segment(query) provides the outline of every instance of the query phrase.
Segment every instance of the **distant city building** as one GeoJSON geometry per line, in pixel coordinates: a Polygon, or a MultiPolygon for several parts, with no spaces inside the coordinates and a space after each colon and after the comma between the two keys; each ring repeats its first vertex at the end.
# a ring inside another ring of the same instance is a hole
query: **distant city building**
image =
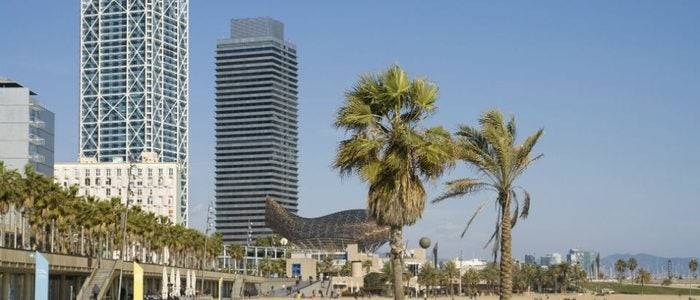
{"type": "Polygon", "coordinates": [[[98,162],[111,162],[118,158],[125,162],[140,161],[139,155],[144,152],[158,153],[159,162],[175,162],[179,164],[179,220],[186,225],[188,213],[188,121],[189,78],[188,27],[189,0],[138,0],[124,1],[80,0],[80,95],[79,156],[83,158],[93,158],[98,162]]]}
{"type": "Polygon", "coordinates": [[[567,255],[567,262],[572,265],[577,265],[581,267],[587,274],[589,278],[596,278],[599,271],[598,266],[596,262],[596,258],[598,255],[598,253],[593,251],[577,249],[571,249],[567,255]]]}
{"type": "Polygon", "coordinates": [[[124,162],[116,158],[114,162],[98,162],[93,159],[84,158],[78,163],[55,163],[54,175],[56,182],[65,187],[77,186],[79,196],[91,196],[102,199],[120,198],[123,204],[136,205],[141,207],[143,211],[151,212],[158,216],[168,217],[173,223],[181,224],[183,220],[180,211],[179,193],[183,190],[179,189],[180,179],[179,163],[173,162],[159,162],[154,154],[143,154],[143,161],[130,163],[124,162]]]}
{"type": "Polygon", "coordinates": [[[536,265],[537,263],[537,261],[535,255],[527,254],[526,254],[524,258],[524,263],[527,264],[531,264],[536,265]]]}
{"type": "Polygon", "coordinates": [[[562,255],[558,253],[551,253],[549,254],[545,254],[544,256],[540,257],[540,265],[543,266],[550,266],[560,264],[562,263],[562,255]]]}
{"type": "Polygon", "coordinates": [[[54,114],[43,106],[36,98],[37,94],[13,80],[6,78],[0,77],[0,161],[4,162],[6,168],[18,170],[22,173],[26,164],[31,164],[36,171],[47,176],[53,176],[54,150],[54,114]]]}
{"type": "Polygon", "coordinates": [[[469,270],[474,270],[479,271],[484,269],[488,266],[488,262],[484,260],[478,259],[476,258],[468,260],[461,260],[457,258],[452,259],[452,260],[457,268],[459,269],[461,274],[465,273],[469,270]]]}
{"type": "Polygon", "coordinates": [[[297,140],[297,64],[296,47],[284,39],[284,27],[282,23],[270,18],[232,19],[230,38],[218,41],[216,52],[216,150],[215,155],[216,181],[216,229],[223,234],[224,243],[251,243],[259,236],[272,234],[271,230],[265,225],[265,201],[268,196],[292,212],[296,212],[298,199],[297,140]]]}

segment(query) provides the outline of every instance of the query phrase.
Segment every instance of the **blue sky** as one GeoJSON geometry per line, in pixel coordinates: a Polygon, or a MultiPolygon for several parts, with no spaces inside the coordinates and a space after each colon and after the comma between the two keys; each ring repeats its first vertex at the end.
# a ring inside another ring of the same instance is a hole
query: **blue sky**
{"type": "MultiPolygon", "coordinates": [[[[342,94],[363,73],[377,71],[392,63],[399,63],[414,75],[426,76],[440,85],[439,110],[429,123],[455,128],[459,123],[474,123],[480,112],[495,107],[516,115],[522,135],[545,126],[546,133],[537,149],[547,155],[519,181],[534,195],[531,218],[520,223],[515,230],[514,254],[519,257],[526,253],[540,254],[576,247],[598,249],[604,254],[619,252],[643,252],[672,256],[699,256],[700,196],[700,138],[700,1],[520,1],[504,2],[430,1],[263,1],[191,0],[191,215],[193,224],[202,227],[206,204],[213,199],[213,174],[214,50],[217,39],[229,36],[229,18],[269,16],[285,22],[287,38],[298,45],[300,69],[300,214],[313,217],[341,209],[364,207],[365,186],[353,178],[342,179],[329,167],[338,140],[343,136],[331,126],[333,114],[342,101],[342,94]]],[[[74,161],[77,156],[79,1],[4,0],[0,10],[0,73],[32,87],[56,114],[56,161],[74,161]]],[[[463,240],[458,237],[466,218],[481,200],[490,194],[428,206],[422,221],[407,230],[408,243],[413,247],[424,234],[439,242],[442,255],[489,256],[482,248],[494,223],[493,211],[486,212],[463,240]]],[[[445,176],[446,180],[471,174],[461,164],[445,176]]],[[[428,184],[431,196],[437,194],[444,180],[428,184]]]]}

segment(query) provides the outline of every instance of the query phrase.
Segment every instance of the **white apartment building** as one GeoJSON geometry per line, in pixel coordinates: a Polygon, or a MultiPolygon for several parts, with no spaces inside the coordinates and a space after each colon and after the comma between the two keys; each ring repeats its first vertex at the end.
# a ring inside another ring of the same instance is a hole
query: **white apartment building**
{"type": "Polygon", "coordinates": [[[173,222],[177,224],[182,223],[182,215],[178,213],[180,209],[179,193],[181,192],[179,179],[180,171],[178,162],[160,162],[144,154],[141,162],[135,163],[128,163],[117,159],[113,162],[98,162],[93,159],[83,159],[78,163],[55,163],[54,168],[54,175],[56,182],[67,188],[76,185],[79,189],[78,194],[82,196],[91,196],[101,199],[121,198],[122,203],[140,206],[144,211],[151,212],[159,216],[166,216],[173,222]]]}
{"type": "Polygon", "coordinates": [[[462,260],[458,258],[453,258],[452,260],[456,267],[460,270],[460,274],[464,274],[469,270],[474,270],[479,271],[485,269],[488,265],[488,261],[475,258],[467,260],[462,260]]]}

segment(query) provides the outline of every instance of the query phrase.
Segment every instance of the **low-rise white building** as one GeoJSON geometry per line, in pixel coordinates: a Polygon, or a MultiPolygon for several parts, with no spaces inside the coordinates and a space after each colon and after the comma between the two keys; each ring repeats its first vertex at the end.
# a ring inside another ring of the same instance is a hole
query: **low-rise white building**
{"type": "Polygon", "coordinates": [[[159,216],[165,216],[178,225],[184,222],[179,218],[179,171],[178,164],[174,162],[158,162],[153,155],[143,154],[141,162],[135,163],[129,163],[120,161],[108,162],[97,162],[93,159],[83,159],[78,163],[55,163],[54,168],[54,178],[58,183],[67,188],[74,185],[78,187],[78,194],[82,196],[91,196],[102,199],[120,198],[123,204],[136,205],[141,207],[144,211],[151,212],[159,216]]]}
{"type": "Polygon", "coordinates": [[[488,265],[488,261],[475,258],[474,259],[466,260],[461,260],[458,258],[451,259],[456,266],[460,271],[461,276],[469,270],[474,270],[479,271],[485,269],[488,265]]]}

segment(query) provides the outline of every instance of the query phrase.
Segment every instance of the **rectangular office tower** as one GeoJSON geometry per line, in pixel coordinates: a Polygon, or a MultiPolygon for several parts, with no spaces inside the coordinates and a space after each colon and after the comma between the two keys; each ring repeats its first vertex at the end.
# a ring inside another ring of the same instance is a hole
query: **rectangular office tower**
{"type": "Polygon", "coordinates": [[[186,226],[188,210],[188,8],[188,0],[81,0],[80,45],[80,159],[93,159],[99,162],[139,162],[143,153],[156,156],[159,162],[177,162],[180,166],[180,219],[186,226]]]}
{"type": "Polygon", "coordinates": [[[297,212],[297,69],[296,46],[284,40],[283,23],[270,18],[232,19],[231,38],[219,40],[216,52],[216,229],[222,233],[225,243],[250,243],[258,236],[271,234],[271,230],[265,226],[265,198],[270,197],[291,211],[297,212]]]}
{"type": "Polygon", "coordinates": [[[35,99],[36,93],[14,81],[7,78],[0,77],[0,161],[4,162],[6,168],[18,170],[23,173],[26,164],[32,165],[37,172],[49,176],[53,176],[54,152],[54,114],[43,106],[40,102],[35,99]]]}

